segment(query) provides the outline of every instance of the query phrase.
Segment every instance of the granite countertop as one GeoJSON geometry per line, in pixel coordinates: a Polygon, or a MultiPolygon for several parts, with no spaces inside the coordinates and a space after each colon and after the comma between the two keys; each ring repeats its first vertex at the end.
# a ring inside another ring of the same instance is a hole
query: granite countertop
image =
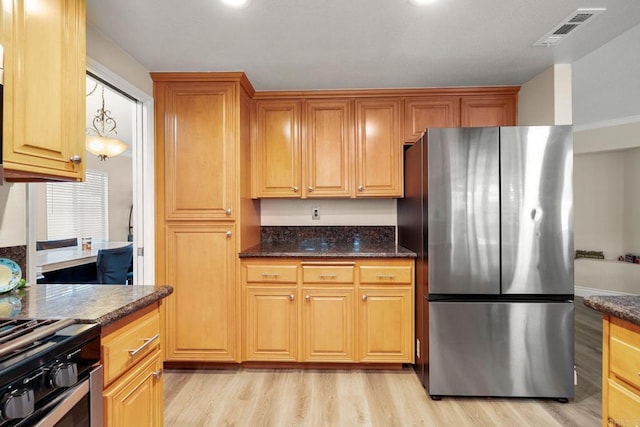
{"type": "Polygon", "coordinates": [[[102,326],[106,326],[159,300],[173,293],[173,288],[169,286],[110,285],[56,284],[54,285],[31,285],[19,290],[0,295],[0,317],[22,318],[55,319],[71,318],[86,323],[97,323],[102,326]]]}
{"type": "Polygon", "coordinates": [[[304,240],[302,241],[276,242],[263,242],[240,253],[240,258],[263,257],[320,258],[415,258],[417,254],[405,248],[394,243],[374,242],[364,242],[357,246],[352,243],[317,241],[304,240]]]}
{"type": "Polygon", "coordinates": [[[625,320],[637,325],[640,325],[640,295],[625,295],[623,296],[592,296],[584,298],[584,303],[586,306],[603,313],[609,315],[625,320]]]}

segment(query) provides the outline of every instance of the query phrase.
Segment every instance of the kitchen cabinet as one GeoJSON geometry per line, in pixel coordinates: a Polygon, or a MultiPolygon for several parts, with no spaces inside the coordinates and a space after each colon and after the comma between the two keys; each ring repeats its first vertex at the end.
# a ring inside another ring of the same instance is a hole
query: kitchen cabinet
{"type": "Polygon", "coordinates": [[[603,409],[602,426],[620,426],[636,424],[640,421],[640,378],[638,374],[640,370],[640,326],[606,314],[603,319],[603,409]]]}
{"type": "Polygon", "coordinates": [[[301,194],[301,141],[300,134],[301,112],[301,101],[297,100],[276,101],[264,100],[256,102],[256,140],[253,151],[254,179],[255,191],[258,197],[292,197],[299,198],[301,194]]]}
{"type": "Polygon", "coordinates": [[[404,141],[408,143],[412,143],[422,136],[426,129],[432,127],[460,127],[460,96],[425,96],[408,98],[404,98],[404,141]]]}
{"type": "Polygon", "coordinates": [[[467,127],[500,126],[512,126],[517,124],[517,98],[513,95],[477,95],[463,96],[461,99],[461,127],[467,127]]]}
{"type": "Polygon", "coordinates": [[[20,1],[4,1],[2,12],[2,42],[4,46],[4,85],[2,153],[5,178],[12,181],[80,181],[84,179],[85,169],[85,64],[86,60],[85,33],[85,0],[41,0],[36,3],[20,1]]]}
{"type": "Polygon", "coordinates": [[[163,306],[162,327],[166,337],[165,360],[171,362],[240,362],[240,288],[238,283],[240,263],[237,253],[258,243],[260,234],[260,204],[251,198],[251,141],[250,136],[253,88],[243,73],[153,73],[155,103],[156,177],[156,282],[170,284],[175,290],[163,306]]]}
{"type": "Polygon", "coordinates": [[[103,413],[105,426],[122,426],[126,425],[147,426],[157,426],[163,424],[163,399],[160,318],[158,303],[157,303],[128,316],[105,328],[101,340],[101,361],[104,370],[103,413]]]}
{"type": "Polygon", "coordinates": [[[357,196],[372,197],[402,197],[403,193],[402,160],[402,146],[400,134],[400,118],[401,104],[399,99],[368,99],[355,101],[356,120],[356,174],[357,196]]]}
{"type": "Polygon", "coordinates": [[[243,360],[268,362],[369,363],[413,363],[413,260],[362,259],[352,260],[324,260],[259,258],[242,260],[243,311],[245,320],[243,360]],[[367,305],[357,304],[355,296],[362,294],[367,305]]]}

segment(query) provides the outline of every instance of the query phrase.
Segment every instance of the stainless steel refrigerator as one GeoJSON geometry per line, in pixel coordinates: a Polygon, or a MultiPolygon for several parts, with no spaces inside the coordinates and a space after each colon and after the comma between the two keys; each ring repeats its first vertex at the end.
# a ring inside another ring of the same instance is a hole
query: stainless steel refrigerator
{"type": "Polygon", "coordinates": [[[417,344],[416,370],[431,396],[491,396],[569,398],[574,394],[574,363],[572,126],[520,126],[514,127],[428,129],[423,138],[405,150],[405,198],[398,201],[398,243],[418,253],[416,272],[416,330],[417,344]]]}

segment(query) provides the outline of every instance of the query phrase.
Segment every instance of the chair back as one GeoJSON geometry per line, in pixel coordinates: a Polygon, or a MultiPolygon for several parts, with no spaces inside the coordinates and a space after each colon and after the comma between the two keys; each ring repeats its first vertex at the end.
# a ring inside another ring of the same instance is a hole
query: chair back
{"type": "Polygon", "coordinates": [[[59,248],[73,246],[77,246],[78,242],[77,238],[69,238],[67,239],[54,240],[40,241],[36,241],[36,250],[42,250],[59,248]]]}
{"type": "Polygon", "coordinates": [[[98,251],[96,264],[97,272],[97,284],[127,284],[127,273],[133,258],[133,245],[128,245],[122,247],[110,249],[102,249],[98,251]]]}

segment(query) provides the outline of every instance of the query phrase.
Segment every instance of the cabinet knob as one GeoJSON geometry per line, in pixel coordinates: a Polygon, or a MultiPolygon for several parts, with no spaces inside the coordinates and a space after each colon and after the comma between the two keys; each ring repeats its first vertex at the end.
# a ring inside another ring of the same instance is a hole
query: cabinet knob
{"type": "Polygon", "coordinates": [[[309,192],[313,192],[314,190],[313,186],[309,186],[308,189],[309,192]]]}
{"type": "Polygon", "coordinates": [[[295,296],[293,293],[289,295],[289,297],[290,301],[294,301],[295,300],[295,296]]]}
{"type": "Polygon", "coordinates": [[[299,188],[298,190],[298,186],[294,186],[292,187],[293,191],[294,192],[298,192],[299,188]]]}
{"type": "Polygon", "coordinates": [[[153,371],[151,375],[156,379],[160,379],[162,375],[162,369],[157,369],[159,370],[153,371]]]}
{"type": "Polygon", "coordinates": [[[232,232],[230,231],[226,231],[226,237],[228,237],[228,238],[232,236],[232,232]]]}
{"type": "Polygon", "coordinates": [[[364,190],[364,188],[361,184],[359,187],[358,185],[358,190],[359,192],[363,192],[364,190]]]}
{"type": "Polygon", "coordinates": [[[310,295],[306,295],[305,298],[305,299],[308,303],[311,299],[310,295]]]}
{"type": "Polygon", "coordinates": [[[69,160],[72,163],[76,165],[80,164],[82,160],[82,158],[80,155],[76,154],[72,156],[71,156],[69,160]]]}
{"type": "Polygon", "coordinates": [[[367,301],[368,298],[366,294],[363,294],[362,297],[362,301],[367,301]]]}
{"type": "Polygon", "coordinates": [[[232,212],[231,208],[227,208],[225,211],[225,214],[229,216],[229,214],[230,216],[232,212]]]}

